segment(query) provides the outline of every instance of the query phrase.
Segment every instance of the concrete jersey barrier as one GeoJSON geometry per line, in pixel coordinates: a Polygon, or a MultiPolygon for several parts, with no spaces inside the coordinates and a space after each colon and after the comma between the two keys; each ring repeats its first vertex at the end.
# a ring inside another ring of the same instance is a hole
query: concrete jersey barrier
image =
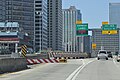
{"type": "Polygon", "coordinates": [[[22,70],[27,68],[27,66],[26,59],[24,58],[7,58],[3,59],[0,59],[0,75],[1,73],[12,72],[22,70]]]}

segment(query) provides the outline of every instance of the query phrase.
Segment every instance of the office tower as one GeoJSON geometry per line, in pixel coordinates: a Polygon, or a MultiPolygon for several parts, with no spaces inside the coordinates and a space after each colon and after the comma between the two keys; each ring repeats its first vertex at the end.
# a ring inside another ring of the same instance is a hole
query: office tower
{"type": "MultiPolygon", "coordinates": [[[[102,49],[104,49],[110,52],[118,52],[119,50],[119,34],[109,34],[105,35],[107,34],[102,34],[102,32],[101,28],[98,28],[94,29],[90,29],[92,32],[92,43],[95,44],[96,44],[96,50],[95,48],[96,55],[98,51],[102,49]]],[[[119,33],[119,30],[118,31],[119,33]]]]}
{"type": "Polygon", "coordinates": [[[35,0],[35,37],[34,35],[35,43],[34,44],[35,52],[40,52],[44,50],[47,50],[47,40],[48,42],[47,38],[48,36],[46,35],[48,35],[47,20],[47,0],[35,0]]]}
{"type": "Polygon", "coordinates": [[[118,28],[120,28],[120,17],[119,19],[120,15],[120,3],[109,3],[109,20],[110,24],[117,24],[118,28]]]}
{"type": "Polygon", "coordinates": [[[61,51],[62,49],[62,33],[63,35],[62,30],[62,0],[48,0],[48,48],[53,50],[56,51],[61,51]]]}
{"type": "Polygon", "coordinates": [[[34,0],[0,0],[0,22],[18,22],[19,26],[21,30],[21,32],[27,33],[30,38],[29,42],[33,43],[34,35],[34,0]]]}
{"type": "MultiPolygon", "coordinates": [[[[109,3],[109,20],[110,24],[117,24],[117,27],[120,29],[120,3],[109,3]]],[[[119,44],[118,42],[119,46],[119,53],[120,51],[120,43],[119,45],[120,41],[120,33],[117,34],[119,34],[119,44]]],[[[120,32],[120,30],[118,31],[120,32]]]]}
{"type": "Polygon", "coordinates": [[[91,42],[91,36],[90,35],[88,36],[84,36],[83,39],[83,45],[84,43],[83,48],[83,52],[90,53],[91,53],[91,47],[92,43],[91,45],[92,40],[91,42]]]}
{"type": "Polygon", "coordinates": [[[76,38],[76,22],[77,20],[81,20],[82,17],[81,16],[80,10],[76,9],[75,6],[70,6],[70,8],[68,9],[63,9],[62,14],[63,12],[63,47],[65,52],[72,52],[81,51],[79,50],[80,48],[80,37],[76,38]]]}

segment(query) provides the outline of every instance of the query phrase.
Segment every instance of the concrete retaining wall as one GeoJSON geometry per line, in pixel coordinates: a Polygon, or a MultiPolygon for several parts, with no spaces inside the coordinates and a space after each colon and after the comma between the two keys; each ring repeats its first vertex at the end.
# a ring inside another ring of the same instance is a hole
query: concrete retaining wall
{"type": "Polygon", "coordinates": [[[1,73],[12,72],[22,70],[27,68],[27,66],[26,59],[24,58],[7,58],[3,59],[0,59],[0,75],[1,73]]]}
{"type": "Polygon", "coordinates": [[[88,54],[86,53],[78,53],[80,54],[75,53],[71,54],[69,53],[65,53],[63,54],[56,54],[55,57],[82,57],[87,58],[88,56],[88,54]]]}
{"type": "Polygon", "coordinates": [[[25,58],[30,59],[48,59],[49,58],[48,54],[27,54],[27,57],[25,58]]]}
{"type": "Polygon", "coordinates": [[[11,54],[7,55],[0,55],[0,59],[5,58],[10,58],[11,56],[11,54]]]}

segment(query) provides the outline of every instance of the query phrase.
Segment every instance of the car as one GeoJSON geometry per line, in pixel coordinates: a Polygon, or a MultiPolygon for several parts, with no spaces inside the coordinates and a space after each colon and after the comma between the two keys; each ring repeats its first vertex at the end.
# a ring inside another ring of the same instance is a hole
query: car
{"type": "Polygon", "coordinates": [[[116,58],[117,62],[120,62],[120,53],[119,53],[116,58]]]}
{"type": "Polygon", "coordinates": [[[111,52],[107,52],[108,56],[108,57],[113,58],[113,56],[111,52]]]}
{"type": "Polygon", "coordinates": [[[108,60],[108,55],[106,50],[99,50],[97,57],[98,61],[100,59],[104,59],[108,60]]]}

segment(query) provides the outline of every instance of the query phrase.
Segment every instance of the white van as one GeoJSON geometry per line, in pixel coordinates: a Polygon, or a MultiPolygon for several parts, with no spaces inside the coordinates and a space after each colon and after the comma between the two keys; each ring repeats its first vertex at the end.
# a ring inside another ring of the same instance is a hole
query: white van
{"type": "Polygon", "coordinates": [[[99,50],[97,57],[98,61],[100,59],[104,59],[108,60],[108,55],[106,50],[99,50]]]}

